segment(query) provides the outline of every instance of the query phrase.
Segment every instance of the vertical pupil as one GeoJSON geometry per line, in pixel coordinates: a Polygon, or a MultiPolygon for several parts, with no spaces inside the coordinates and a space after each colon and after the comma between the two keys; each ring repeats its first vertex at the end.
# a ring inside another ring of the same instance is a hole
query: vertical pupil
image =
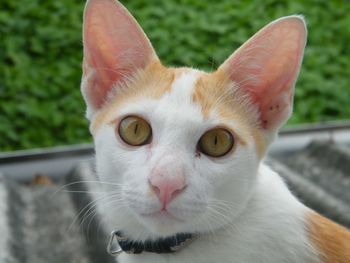
{"type": "Polygon", "coordinates": [[[216,135],[214,140],[214,144],[217,145],[217,141],[218,141],[217,135],[216,135]]]}
{"type": "Polygon", "coordinates": [[[137,122],[134,129],[134,134],[136,135],[138,130],[138,126],[139,126],[137,122]]]}

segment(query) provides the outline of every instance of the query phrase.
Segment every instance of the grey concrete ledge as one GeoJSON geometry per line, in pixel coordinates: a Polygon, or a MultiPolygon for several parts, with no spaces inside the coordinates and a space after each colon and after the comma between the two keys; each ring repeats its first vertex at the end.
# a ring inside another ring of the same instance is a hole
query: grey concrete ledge
{"type": "Polygon", "coordinates": [[[9,179],[4,179],[0,181],[0,193],[2,206],[6,203],[7,209],[0,209],[0,223],[1,241],[0,262],[11,263],[56,263],[69,262],[89,263],[93,262],[89,259],[85,243],[78,224],[73,223],[76,213],[69,194],[61,191],[55,192],[62,187],[61,183],[50,185],[44,185],[32,186],[20,184],[9,179]],[[3,196],[5,191],[6,198],[3,196]]]}
{"type": "Polygon", "coordinates": [[[331,195],[321,188],[315,184],[309,181],[298,174],[294,172],[285,165],[275,160],[271,159],[267,159],[266,162],[278,173],[284,178],[291,189],[299,198],[304,203],[311,208],[345,226],[350,227],[350,206],[346,203],[339,199],[331,195]]]}

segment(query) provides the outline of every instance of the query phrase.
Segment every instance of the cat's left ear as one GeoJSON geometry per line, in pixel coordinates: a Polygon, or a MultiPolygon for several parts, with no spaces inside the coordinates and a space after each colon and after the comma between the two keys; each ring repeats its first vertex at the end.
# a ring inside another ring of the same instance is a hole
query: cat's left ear
{"type": "Polygon", "coordinates": [[[84,54],[82,83],[81,87],[83,95],[87,105],[87,117],[91,118],[95,112],[103,106],[112,90],[120,84],[132,78],[136,72],[145,68],[153,61],[159,61],[150,42],[137,22],[121,3],[115,0],[88,0],[86,4],[84,15],[83,32],[84,54]]]}
{"type": "Polygon", "coordinates": [[[257,110],[259,125],[268,134],[275,133],[280,126],[288,119],[292,111],[294,87],[301,65],[307,34],[305,23],[303,18],[299,16],[289,16],[277,20],[269,24],[262,29],[251,38],[235,52],[219,67],[219,71],[223,71],[240,90],[249,98],[252,105],[257,110]]]}

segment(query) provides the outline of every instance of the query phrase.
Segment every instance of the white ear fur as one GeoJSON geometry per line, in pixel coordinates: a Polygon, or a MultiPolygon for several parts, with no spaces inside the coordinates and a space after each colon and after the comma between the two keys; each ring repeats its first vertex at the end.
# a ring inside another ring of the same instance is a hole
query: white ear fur
{"type": "Polygon", "coordinates": [[[260,127],[269,134],[274,134],[277,130],[291,115],[293,104],[293,96],[295,83],[301,66],[304,49],[306,42],[307,31],[304,19],[300,16],[287,16],[274,21],[266,26],[257,33],[244,44],[235,52],[220,66],[219,70],[223,70],[238,87],[243,90],[243,93],[248,95],[253,105],[257,106],[260,127]]]}
{"type": "Polygon", "coordinates": [[[94,113],[102,107],[114,86],[132,77],[135,72],[146,67],[152,60],[158,59],[150,42],[136,21],[126,9],[118,2],[114,0],[89,0],[86,5],[84,15],[83,34],[84,50],[83,73],[81,89],[85,100],[87,104],[87,117],[91,118],[94,113]]]}

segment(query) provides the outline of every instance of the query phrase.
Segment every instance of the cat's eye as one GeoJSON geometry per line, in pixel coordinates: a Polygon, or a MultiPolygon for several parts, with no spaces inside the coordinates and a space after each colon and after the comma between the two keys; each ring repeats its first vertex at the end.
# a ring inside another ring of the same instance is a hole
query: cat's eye
{"type": "Polygon", "coordinates": [[[120,122],[118,130],[120,138],[126,143],[133,146],[140,146],[149,143],[152,136],[152,130],[148,122],[141,118],[136,116],[130,116],[126,117],[120,122]]]}
{"type": "Polygon", "coordinates": [[[234,138],[232,134],[227,130],[222,128],[216,128],[211,130],[210,130],[203,134],[198,143],[198,147],[200,151],[209,156],[216,157],[220,157],[225,155],[226,154],[233,148],[234,144],[234,138]]]}

